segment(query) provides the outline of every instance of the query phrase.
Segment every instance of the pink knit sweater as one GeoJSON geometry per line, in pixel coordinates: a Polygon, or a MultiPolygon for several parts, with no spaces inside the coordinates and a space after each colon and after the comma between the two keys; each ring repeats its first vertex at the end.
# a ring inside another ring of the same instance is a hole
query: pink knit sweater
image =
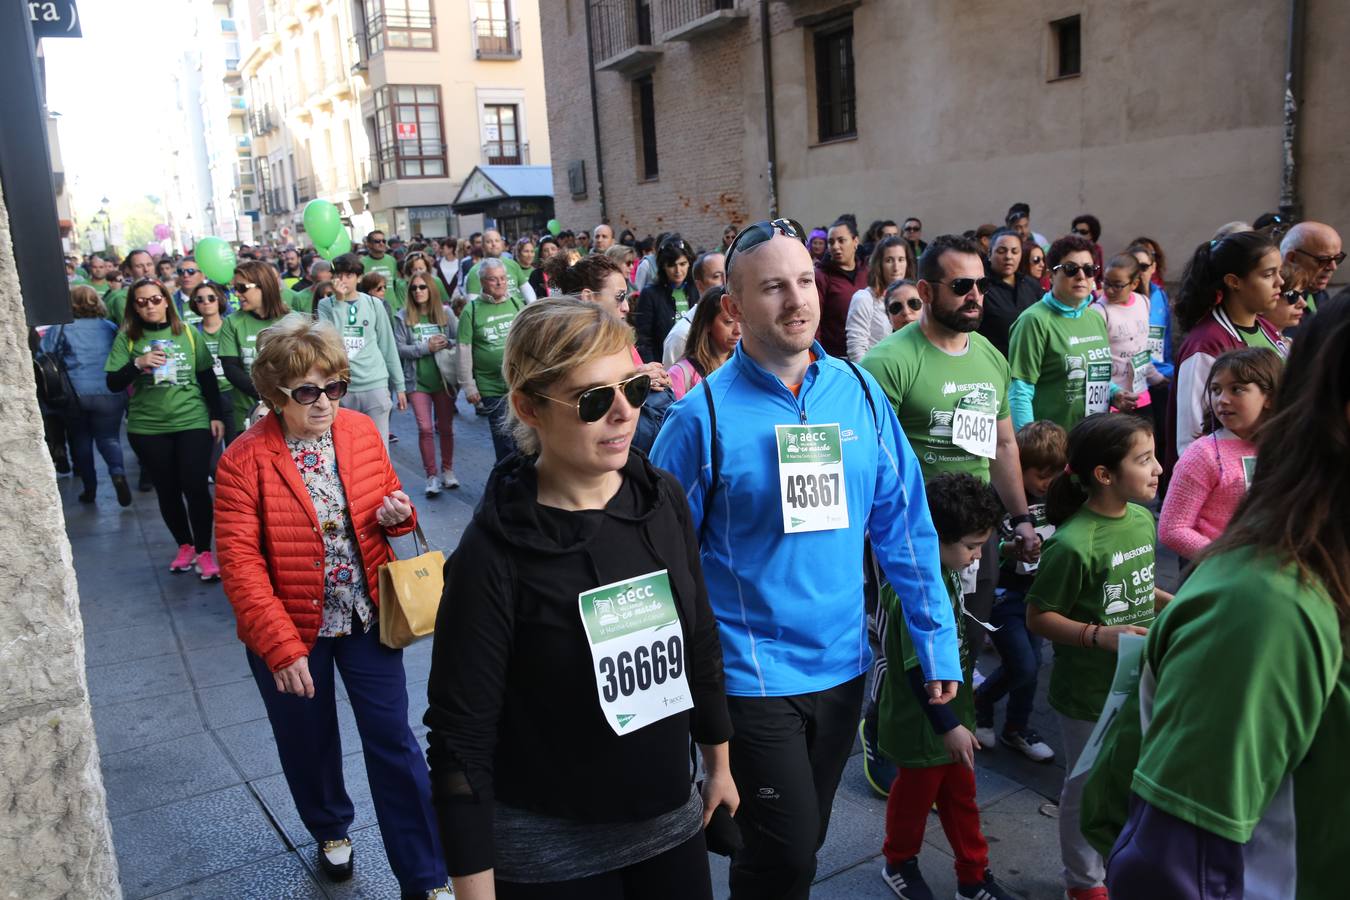
{"type": "Polygon", "coordinates": [[[1183,453],[1174,470],[1159,520],[1159,540],[1183,558],[1193,558],[1223,532],[1246,492],[1247,481],[1244,458],[1256,459],[1256,447],[1250,442],[1239,438],[1225,429],[1196,439],[1183,453]]]}

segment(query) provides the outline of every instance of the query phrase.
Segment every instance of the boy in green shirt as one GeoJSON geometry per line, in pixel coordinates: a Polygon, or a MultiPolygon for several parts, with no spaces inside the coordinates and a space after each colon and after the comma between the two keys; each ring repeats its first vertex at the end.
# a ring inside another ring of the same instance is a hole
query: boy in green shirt
{"type": "Polygon", "coordinates": [[[981,479],[968,473],[946,473],[930,479],[926,485],[928,505],[937,532],[943,573],[956,618],[964,678],[954,701],[942,706],[929,702],[911,635],[899,611],[899,601],[889,583],[882,588],[881,601],[892,613],[884,640],[889,672],[880,698],[879,741],[881,752],[898,763],[898,774],[888,794],[882,878],[898,896],[912,900],[928,900],[934,896],[919,871],[918,860],[929,810],[935,805],[954,853],[959,897],[998,899],[1012,897],[997,884],[988,868],[988,847],[980,826],[974,773],[975,727],[971,688],[973,662],[964,620],[959,572],[978,559],[1003,511],[993,490],[981,479]]]}

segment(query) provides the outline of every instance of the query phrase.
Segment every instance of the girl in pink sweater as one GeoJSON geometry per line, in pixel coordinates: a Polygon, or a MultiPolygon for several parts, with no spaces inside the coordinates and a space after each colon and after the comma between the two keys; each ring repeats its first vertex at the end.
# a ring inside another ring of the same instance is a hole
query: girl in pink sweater
{"type": "Polygon", "coordinates": [[[1243,348],[1228,351],[1217,358],[1209,374],[1205,433],[1189,445],[1177,463],[1160,516],[1158,539],[1184,559],[1191,559],[1222,533],[1245,494],[1255,465],[1257,449],[1253,441],[1270,408],[1284,365],[1277,353],[1263,348],[1243,348]]]}

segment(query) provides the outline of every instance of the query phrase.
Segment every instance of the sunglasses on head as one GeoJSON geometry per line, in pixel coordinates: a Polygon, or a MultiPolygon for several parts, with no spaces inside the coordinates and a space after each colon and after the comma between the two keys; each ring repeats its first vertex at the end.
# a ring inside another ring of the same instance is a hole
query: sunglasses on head
{"type": "Polygon", "coordinates": [[[1093,264],[1086,264],[1082,265],[1070,262],[1061,264],[1052,268],[1052,271],[1061,272],[1068,277],[1072,278],[1076,278],[1080,272],[1087,278],[1091,278],[1095,276],[1097,272],[1097,267],[1093,264]]]}
{"type": "Polygon", "coordinates": [[[936,285],[943,285],[949,287],[955,296],[964,296],[970,293],[972,289],[977,289],[980,294],[986,293],[990,282],[988,277],[973,278],[964,277],[954,279],[947,283],[936,281],[930,283],[936,285]]]}
{"type": "Polygon", "coordinates": [[[575,408],[581,421],[587,423],[594,423],[603,418],[611,409],[618,391],[622,390],[626,400],[632,408],[639,408],[645,404],[651,389],[651,377],[646,374],[637,374],[621,382],[593,387],[582,391],[573,403],[543,394],[539,396],[554,402],[575,408]]]}
{"type": "Polygon", "coordinates": [[[337,401],[344,397],[348,389],[348,382],[344,380],[334,380],[321,387],[308,383],[292,388],[277,386],[279,390],[289,398],[301,405],[311,405],[317,402],[321,393],[332,401],[337,401]]]}
{"type": "Polygon", "coordinates": [[[739,252],[748,250],[772,238],[775,233],[800,241],[805,233],[801,225],[794,220],[781,218],[768,221],[762,221],[751,224],[737,234],[726,252],[725,267],[729,272],[734,256],[739,252]]]}
{"type": "Polygon", "coordinates": [[[911,297],[904,301],[895,300],[890,302],[887,308],[889,315],[899,315],[907,306],[909,310],[916,312],[920,310],[922,306],[922,301],[916,297],[911,297]]]}

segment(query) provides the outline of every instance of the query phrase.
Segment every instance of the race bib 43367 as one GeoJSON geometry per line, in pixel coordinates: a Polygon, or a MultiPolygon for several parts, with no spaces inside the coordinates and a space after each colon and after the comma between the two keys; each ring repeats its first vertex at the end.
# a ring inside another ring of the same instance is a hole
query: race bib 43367
{"type": "Polygon", "coordinates": [[[838,423],[818,425],[775,425],[780,481],[780,495],[784,532],[788,534],[804,532],[847,528],[849,524],[842,455],[841,429],[838,423]]]}

